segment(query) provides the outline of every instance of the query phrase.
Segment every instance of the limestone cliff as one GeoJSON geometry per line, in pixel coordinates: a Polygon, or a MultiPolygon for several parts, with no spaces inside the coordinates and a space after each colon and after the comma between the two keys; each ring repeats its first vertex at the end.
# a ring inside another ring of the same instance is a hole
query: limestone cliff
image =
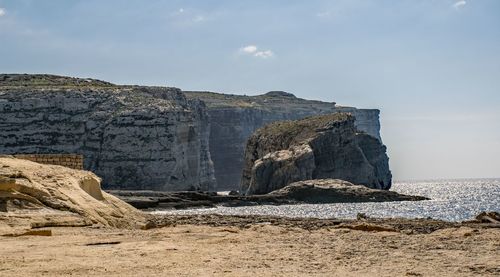
{"type": "Polygon", "coordinates": [[[0,75],[0,153],[6,154],[23,153],[75,153],[84,155],[84,168],[94,172],[103,179],[104,188],[148,189],[163,190],[213,189],[215,185],[213,166],[210,156],[208,140],[210,124],[204,103],[198,100],[188,100],[179,89],[173,88],[129,86],[119,86],[97,80],[72,78],[48,75],[0,75]]]}
{"type": "Polygon", "coordinates": [[[301,120],[276,122],[265,126],[257,131],[249,138],[245,152],[245,164],[242,177],[241,190],[247,194],[264,194],[284,187],[291,183],[298,181],[316,179],[339,179],[377,189],[389,189],[391,185],[391,174],[389,169],[385,146],[377,139],[363,132],[358,132],[354,123],[355,118],[348,113],[337,113],[310,117],[301,120]]]}
{"type": "Polygon", "coordinates": [[[273,91],[262,95],[254,96],[233,95],[207,92],[184,92],[188,98],[201,100],[206,103],[211,122],[210,143],[211,158],[214,164],[218,190],[234,190],[238,188],[241,180],[241,174],[244,164],[244,155],[246,140],[259,128],[274,121],[302,119],[308,116],[338,112],[350,112],[356,117],[355,124],[358,129],[365,132],[381,141],[380,135],[379,110],[373,109],[359,109],[351,107],[342,107],[333,102],[326,102],[301,99],[290,93],[279,91],[273,91]]]}

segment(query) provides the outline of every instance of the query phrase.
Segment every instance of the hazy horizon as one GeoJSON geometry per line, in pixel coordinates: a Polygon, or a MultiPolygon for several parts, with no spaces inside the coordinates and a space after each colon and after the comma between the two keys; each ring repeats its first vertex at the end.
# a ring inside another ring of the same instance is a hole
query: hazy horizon
{"type": "Polygon", "coordinates": [[[0,0],[0,73],[41,73],[93,78],[123,84],[174,86],[182,89],[253,95],[273,90],[284,90],[303,98],[320,100],[360,108],[376,108],[381,110],[382,139],[387,147],[394,180],[458,178],[500,178],[500,27],[500,1],[478,0],[377,1],[373,0],[309,1],[129,1],[66,1],[0,0]]]}

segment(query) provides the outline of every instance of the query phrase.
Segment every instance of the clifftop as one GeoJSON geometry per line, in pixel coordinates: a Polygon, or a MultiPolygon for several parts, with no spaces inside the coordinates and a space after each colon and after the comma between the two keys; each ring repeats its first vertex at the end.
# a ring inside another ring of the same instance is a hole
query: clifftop
{"type": "Polygon", "coordinates": [[[294,94],[283,91],[271,91],[264,94],[265,96],[274,97],[282,97],[297,98],[294,94]]]}
{"type": "Polygon", "coordinates": [[[318,110],[318,111],[335,109],[336,102],[326,102],[315,100],[310,100],[299,98],[290,93],[281,91],[271,91],[261,95],[252,96],[242,95],[226,94],[204,91],[183,91],[188,98],[199,99],[205,102],[208,108],[231,108],[235,107],[250,108],[273,111],[277,108],[281,110],[318,110]]]}
{"type": "Polygon", "coordinates": [[[306,140],[314,138],[318,133],[320,131],[333,128],[333,126],[347,122],[354,122],[354,117],[348,113],[334,113],[330,114],[317,116],[312,116],[299,120],[278,121],[271,123],[257,130],[253,135],[259,137],[259,139],[271,142],[274,141],[282,141],[281,147],[286,148],[294,145],[301,144],[306,140]]]}
{"type": "Polygon", "coordinates": [[[14,87],[18,86],[27,87],[113,87],[117,85],[111,83],[99,80],[88,78],[79,78],[46,74],[0,74],[0,86],[2,87],[9,86],[14,87]]]}

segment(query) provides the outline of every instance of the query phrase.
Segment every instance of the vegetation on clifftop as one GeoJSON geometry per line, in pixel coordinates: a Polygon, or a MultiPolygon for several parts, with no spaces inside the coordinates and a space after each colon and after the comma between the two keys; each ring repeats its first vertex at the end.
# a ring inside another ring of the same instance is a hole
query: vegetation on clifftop
{"type": "Polygon", "coordinates": [[[320,129],[327,128],[329,125],[340,122],[344,122],[350,120],[354,120],[354,118],[351,114],[339,112],[325,115],[311,116],[300,120],[278,121],[267,125],[256,131],[255,135],[270,137],[278,136],[285,137],[310,137],[320,129]]]}
{"type": "Polygon", "coordinates": [[[111,83],[99,80],[87,78],[80,78],[61,76],[46,74],[0,74],[0,87],[17,87],[21,86],[25,87],[29,86],[30,87],[115,87],[116,85],[111,83]]]}

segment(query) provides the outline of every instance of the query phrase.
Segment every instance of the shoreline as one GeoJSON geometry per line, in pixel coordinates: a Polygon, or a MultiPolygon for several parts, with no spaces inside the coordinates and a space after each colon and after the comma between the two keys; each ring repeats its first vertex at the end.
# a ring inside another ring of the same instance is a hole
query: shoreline
{"type": "Polygon", "coordinates": [[[345,219],[333,218],[329,219],[313,218],[295,218],[279,216],[249,215],[230,215],[210,214],[188,215],[164,215],[148,214],[150,215],[146,229],[167,227],[181,225],[195,225],[217,227],[231,226],[232,227],[245,228],[252,225],[259,224],[299,228],[309,230],[325,228],[343,228],[356,229],[356,226],[363,226],[367,228],[384,229],[411,234],[416,233],[431,233],[441,229],[467,227],[473,228],[498,229],[500,232],[500,214],[497,212],[484,212],[477,215],[475,219],[458,222],[454,222],[428,218],[380,218],[368,217],[363,214],[358,214],[357,219],[345,219]]]}
{"type": "MultiPolygon", "coordinates": [[[[430,200],[429,198],[421,196],[401,194],[393,191],[386,190],[372,189],[359,185],[354,185],[337,188],[321,188],[321,186],[313,186],[303,185],[300,192],[294,191],[278,190],[268,194],[252,195],[242,195],[238,194],[232,195],[219,194],[215,192],[191,191],[179,191],[175,192],[142,190],[144,191],[132,190],[105,190],[109,193],[138,209],[144,210],[157,209],[172,209],[179,210],[195,208],[214,208],[218,206],[231,207],[239,207],[265,205],[323,204],[344,203],[357,203],[430,200]]],[[[316,182],[321,182],[321,180],[313,180],[316,182]]]]}

